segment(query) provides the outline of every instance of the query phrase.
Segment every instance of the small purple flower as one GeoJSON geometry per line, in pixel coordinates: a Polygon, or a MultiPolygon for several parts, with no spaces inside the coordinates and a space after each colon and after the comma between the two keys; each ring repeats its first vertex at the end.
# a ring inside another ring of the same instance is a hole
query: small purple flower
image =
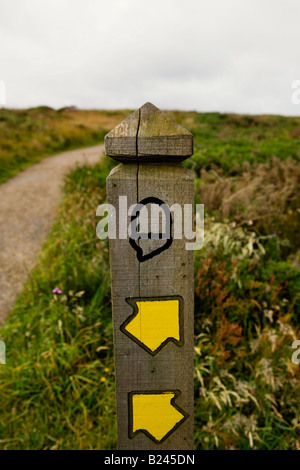
{"type": "Polygon", "coordinates": [[[62,294],[62,290],[57,287],[55,287],[52,291],[53,294],[62,294]]]}

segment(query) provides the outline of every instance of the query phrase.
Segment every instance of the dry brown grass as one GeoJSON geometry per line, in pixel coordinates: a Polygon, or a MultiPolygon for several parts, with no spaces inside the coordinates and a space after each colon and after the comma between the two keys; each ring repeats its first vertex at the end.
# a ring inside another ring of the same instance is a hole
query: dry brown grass
{"type": "Polygon", "coordinates": [[[289,235],[293,232],[292,246],[299,247],[300,238],[299,229],[299,222],[300,212],[299,208],[300,198],[300,166],[298,162],[290,158],[282,161],[274,157],[270,163],[259,164],[251,167],[246,161],[240,175],[233,177],[225,177],[217,170],[201,170],[201,183],[198,191],[200,202],[204,203],[206,211],[213,212],[217,215],[218,220],[227,219],[234,220],[237,225],[245,225],[249,226],[261,235],[274,235],[279,234],[281,238],[292,239],[289,235]]]}
{"type": "Polygon", "coordinates": [[[117,111],[93,110],[78,110],[71,107],[56,111],[51,108],[43,106],[26,110],[18,110],[0,109],[0,182],[2,183],[30,165],[36,163],[44,157],[67,150],[98,144],[102,142],[106,133],[127,117],[130,111],[126,110],[117,111]]]}

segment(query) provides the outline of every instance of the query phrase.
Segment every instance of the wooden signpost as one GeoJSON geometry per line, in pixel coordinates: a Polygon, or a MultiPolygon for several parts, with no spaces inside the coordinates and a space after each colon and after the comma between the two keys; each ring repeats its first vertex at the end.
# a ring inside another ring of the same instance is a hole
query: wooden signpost
{"type": "Polygon", "coordinates": [[[122,163],[112,170],[107,180],[108,203],[115,207],[117,216],[117,238],[110,240],[111,283],[112,293],[118,436],[118,449],[171,450],[193,449],[193,409],[194,405],[193,382],[194,310],[193,252],[186,249],[187,240],[174,237],[174,213],[166,209],[177,203],[183,211],[184,204],[194,204],[194,174],[179,163],[193,154],[193,135],[150,103],[146,103],[110,132],[105,139],[105,154],[122,163]],[[128,235],[128,225],[135,221],[136,232],[142,234],[140,217],[144,207],[153,208],[161,209],[169,223],[169,232],[164,236],[162,218],[154,231],[146,238],[142,235],[137,238],[128,235]],[[139,210],[133,215],[128,213],[129,206],[139,203],[139,210]]]}

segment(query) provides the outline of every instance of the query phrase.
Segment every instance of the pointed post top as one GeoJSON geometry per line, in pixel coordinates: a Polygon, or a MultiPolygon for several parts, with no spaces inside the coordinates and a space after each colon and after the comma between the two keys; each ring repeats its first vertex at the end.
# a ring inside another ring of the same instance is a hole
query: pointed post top
{"type": "Polygon", "coordinates": [[[144,162],[159,162],[163,163],[168,162],[181,162],[193,154],[193,135],[186,129],[174,121],[165,113],[152,104],[148,102],[135,111],[105,136],[105,150],[106,154],[115,160],[125,163],[144,162]]]}

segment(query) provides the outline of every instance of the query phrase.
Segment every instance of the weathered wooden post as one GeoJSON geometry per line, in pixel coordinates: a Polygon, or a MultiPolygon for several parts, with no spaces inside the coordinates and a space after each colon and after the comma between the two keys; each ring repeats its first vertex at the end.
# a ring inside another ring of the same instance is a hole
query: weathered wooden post
{"type": "MultiPolygon", "coordinates": [[[[118,449],[171,450],[193,449],[193,372],[194,312],[193,251],[187,251],[184,237],[174,237],[175,208],[168,209],[175,203],[182,212],[185,204],[193,205],[194,195],[194,174],[179,163],[193,154],[193,135],[150,103],[146,103],[110,132],[105,139],[106,154],[122,164],[113,169],[107,179],[108,203],[116,207],[118,238],[110,240],[110,255],[114,334],[118,436],[118,449]],[[156,206],[162,209],[166,220],[171,216],[171,231],[165,239],[160,228],[160,235],[153,233],[151,239],[129,237],[127,228],[130,223],[136,221],[137,231],[140,224],[135,220],[142,216],[142,207],[156,206]],[[140,203],[139,210],[132,216],[128,215],[128,207],[140,203]]],[[[179,225],[184,225],[179,216],[179,225]]]]}

